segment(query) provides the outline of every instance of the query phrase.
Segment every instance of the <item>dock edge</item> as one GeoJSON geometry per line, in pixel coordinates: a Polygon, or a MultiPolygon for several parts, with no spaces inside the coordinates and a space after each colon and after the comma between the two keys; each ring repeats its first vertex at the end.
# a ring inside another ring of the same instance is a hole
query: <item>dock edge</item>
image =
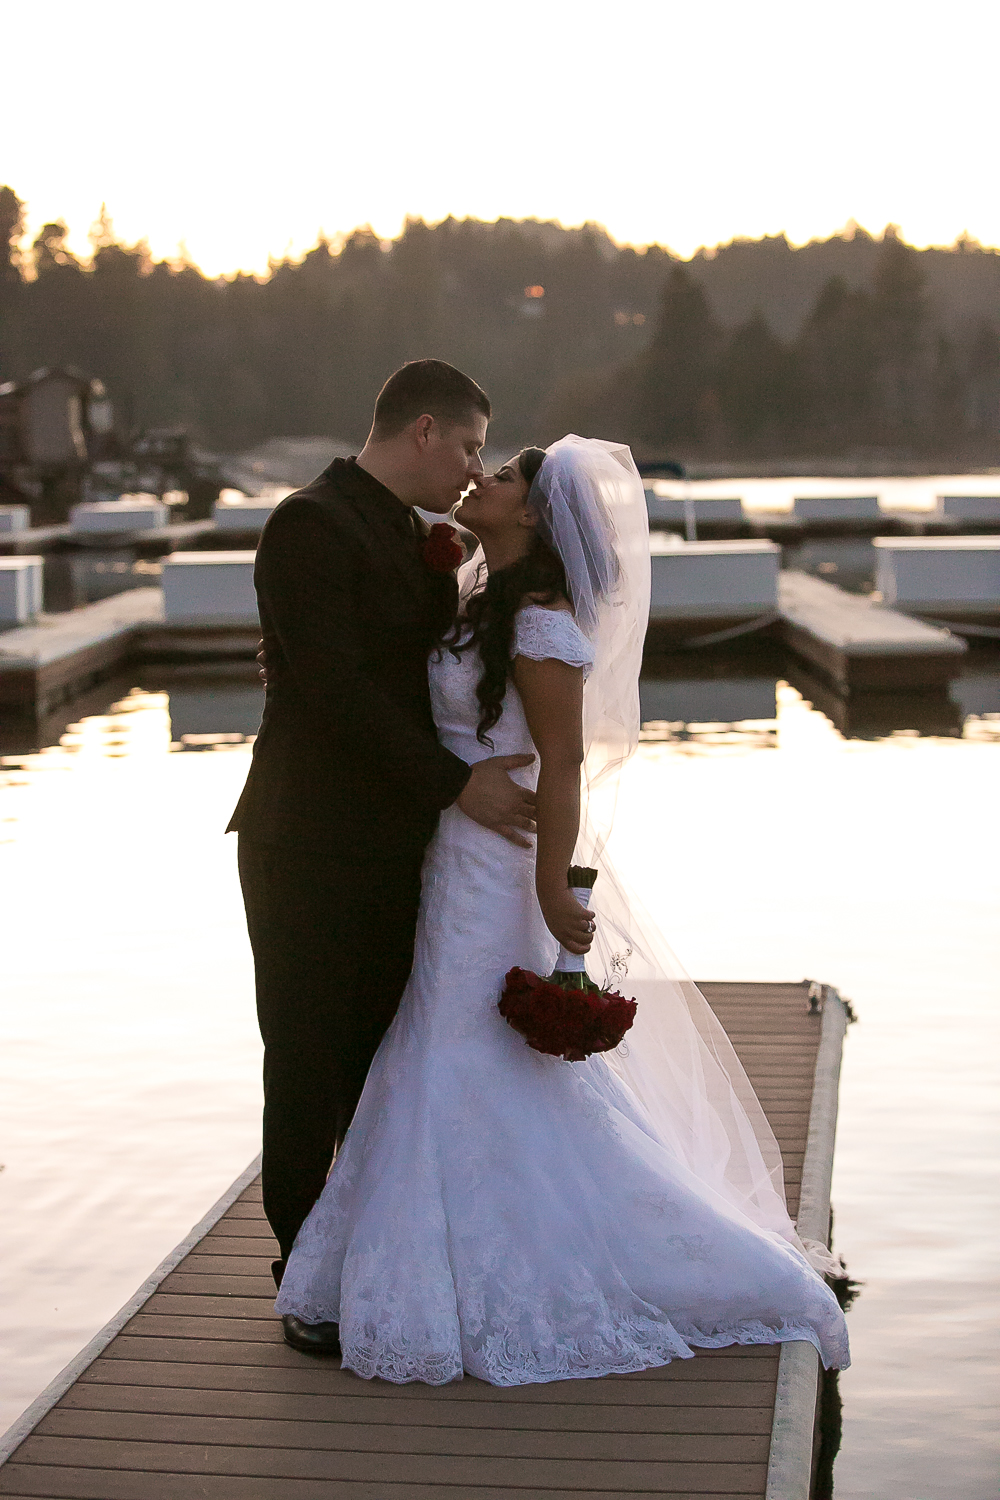
{"type": "MultiPolygon", "coordinates": [[[[810,1004],[818,991],[822,1008],[820,1040],[817,1055],[805,1155],[803,1162],[797,1229],[801,1238],[829,1243],[832,1174],[843,1042],[850,1016],[849,1006],[834,988],[824,985],[809,985],[810,1004]]],[[[819,1355],[812,1344],[800,1341],[781,1345],[765,1500],[809,1500],[812,1488],[816,1414],[819,1389],[819,1355]]]]}
{"type": "Polygon", "coordinates": [[[0,1467],[4,1464],[82,1374],[99,1356],[153,1294],[163,1281],[219,1221],[240,1195],[259,1174],[261,1159],[259,1153],[201,1219],[143,1282],[133,1295],[35,1399],[0,1438],[0,1467]]]}

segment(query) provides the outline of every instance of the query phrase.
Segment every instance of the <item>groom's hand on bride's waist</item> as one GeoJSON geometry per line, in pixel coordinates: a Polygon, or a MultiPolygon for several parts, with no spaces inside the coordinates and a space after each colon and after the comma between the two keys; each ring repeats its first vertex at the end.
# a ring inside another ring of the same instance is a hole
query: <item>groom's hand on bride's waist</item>
{"type": "MultiPolygon", "coordinates": [[[[457,804],[468,817],[485,827],[492,829],[517,846],[531,848],[531,841],[526,835],[535,832],[535,795],[530,789],[522,787],[511,779],[509,771],[528,767],[535,759],[533,753],[493,757],[476,764],[465,787],[457,800],[457,804]]],[[[259,665],[259,676],[266,688],[269,679],[266,652],[262,640],[256,658],[259,665]]]]}
{"type": "Polygon", "coordinates": [[[512,843],[523,848],[532,848],[532,843],[527,835],[535,831],[535,795],[533,791],[518,784],[509,776],[511,771],[528,767],[536,759],[532,753],[491,757],[475,764],[469,779],[457,800],[459,809],[477,823],[498,833],[512,843]]]}

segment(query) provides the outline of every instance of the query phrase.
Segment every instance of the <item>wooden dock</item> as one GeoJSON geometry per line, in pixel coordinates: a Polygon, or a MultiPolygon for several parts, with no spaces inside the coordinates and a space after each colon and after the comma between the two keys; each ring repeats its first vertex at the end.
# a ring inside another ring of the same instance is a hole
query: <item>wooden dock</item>
{"type": "Polygon", "coordinates": [[[164,593],[158,586],[127,590],[98,602],[59,614],[40,615],[35,622],[0,633],[0,705],[39,716],[132,661],[181,662],[224,662],[252,660],[258,651],[260,631],[256,621],[242,625],[174,624],[164,620],[164,593]]]}
{"type": "Polygon", "coordinates": [[[112,672],[134,651],[137,630],[162,618],[162,592],[157,588],[148,587],[128,591],[63,614],[41,615],[35,622],[0,633],[0,705],[40,713],[112,672]]]}
{"type": "Polygon", "coordinates": [[[855,689],[938,688],[959,674],[967,648],[965,642],[945,629],[932,626],[799,571],[789,569],[778,574],[778,597],[782,636],[789,647],[819,669],[845,693],[855,689]]]}
{"type": "Polygon", "coordinates": [[[0,532],[0,555],[18,555],[40,553],[52,550],[70,537],[70,526],[66,523],[37,527],[27,527],[23,529],[0,532]]]}
{"type": "MultiPolygon", "coordinates": [[[[444,1387],[364,1382],[335,1363],[297,1354],[282,1343],[268,1266],[275,1248],[262,1212],[255,1163],[0,1442],[0,1496],[85,1500],[503,1500],[559,1500],[578,1495],[597,1500],[653,1493],[681,1500],[808,1500],[815,1463],[818,1359],[809,1344],[702,1351],[694,1359],[637,1374],[497,1390],[472,1378],[444,1387]]],[[[702,986],[748,1070],[784,1152],[789,1206],[805,1238],[827,1238],[839,1064],[848,1009],[832,989],[803,984],[709,984],[702,986]]]]}
{"type": "Polygon", "coordinates": [[[112,548],[133,547],[147,554],[164,553],[215,534],[215,523],[210,519],[190,521],[172,521],[160,526],[117,531],[94,531],[70,527],[67,540],[74,548],[102,550],[112,548]]]}

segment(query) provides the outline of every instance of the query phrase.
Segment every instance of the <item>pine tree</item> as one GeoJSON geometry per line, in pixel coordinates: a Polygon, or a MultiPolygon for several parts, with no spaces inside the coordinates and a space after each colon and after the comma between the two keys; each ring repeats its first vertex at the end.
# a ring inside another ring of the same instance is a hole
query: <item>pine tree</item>
{"type": "Polygon", "coordinates": [[[884,238],[876,264],[870,308],[872,336],[876,351],[876,379],[880,436],[883,442],[895,446],[920,446],[921,436],[933,405],[931,393],[933,358],[929,336],[926,279],[915,251],[903,243],[891,225],[884,238]]]}
{"type": "Polygon", "coordinates": [[[981,440],[995,441],[1000,431],[1000,325],[983,318],[974,330],[969,342],[966,360],[965,410],[968,428],[981,440]]]}
{"type": "Polygon", "coordinates": [[[822,289],[797,341],[802,384],[803,418],[811,446],[821,451],[841,451],[870,442],[875,416],[876,348],[872,329],[871,300],[868,292],[851,288],[841,277],[832,277],[822,289]]]}
{"type": "Polygon", "coordinates": [[[721,414],[736,453],[768,452],[779,453],[794,448],[800,424],[801,384],[795,353],[775,336],[761,313],[757,310],[729,339],[720,363],[717,381],[721,414]]]}
{"type": "Polygon", "coordinates": [[[18,282],[20,278],[18,250],[18,242],[23,231],[23,204],[9,186],[1,186],[0,191],[0,284],[9,286],[18,282]]]}
{"type": "Polygon", "coordinates": [[[654,452],[696,451],[704,447],[715,423],[718,404],[715,372],[720,336],[701,286],[684,266],[675,265],[665,280],[658,317],[649,350],[638,360],[631,386],[635,404],[633,423],[634,436],[654,452]]]}
{"type": "Polygon", "coordinates": [[[67,268],[79,268],[79,263],[66,244],[69,231],[67,226],[62,220],[43,225],[32,246],[32,255],[36,276],[42,276],[52,272],[67,268]]]}

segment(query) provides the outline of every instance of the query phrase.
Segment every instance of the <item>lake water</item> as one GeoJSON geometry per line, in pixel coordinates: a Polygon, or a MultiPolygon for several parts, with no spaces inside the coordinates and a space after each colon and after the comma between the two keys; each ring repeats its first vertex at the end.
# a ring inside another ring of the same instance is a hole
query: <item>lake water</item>
{"type": "MultiPolygon", "coordinates": [[[[856,738],[844,738],[797,688],[810,689],[789,663],[761,656],[736,663],[705,658],[643,685],[646,738],[622,781],[616,852],[691,972],[705,979],[826,980],[852,999],[861,1018],[846,1040],[834,1190],[837,1247],[864,1289],[849,1316],[855,1365],[841,1380],[846,1430],[836,1472],[838,1500],[979,1500],[996,1495],[1000,1274],[997,1267],[1000,959],[997,787],[1000,776],[1000,662],[978,655],[950,694],[840,716],[856,738]]],[[[35,750],[8,731],[0,777],[0,909],[4,913],[0,1215],[5,1242],[0,1316],[8,1343],[0,1370],[0,1426],[6,1426],[121,1304],[259,1149],[259,1044],[253,1013],[252,971],[235,868],[235,840],[221,833],[244,780],[260,698],[249,674],[240,681],[141,668],[46,721],[35,750]]]]}

